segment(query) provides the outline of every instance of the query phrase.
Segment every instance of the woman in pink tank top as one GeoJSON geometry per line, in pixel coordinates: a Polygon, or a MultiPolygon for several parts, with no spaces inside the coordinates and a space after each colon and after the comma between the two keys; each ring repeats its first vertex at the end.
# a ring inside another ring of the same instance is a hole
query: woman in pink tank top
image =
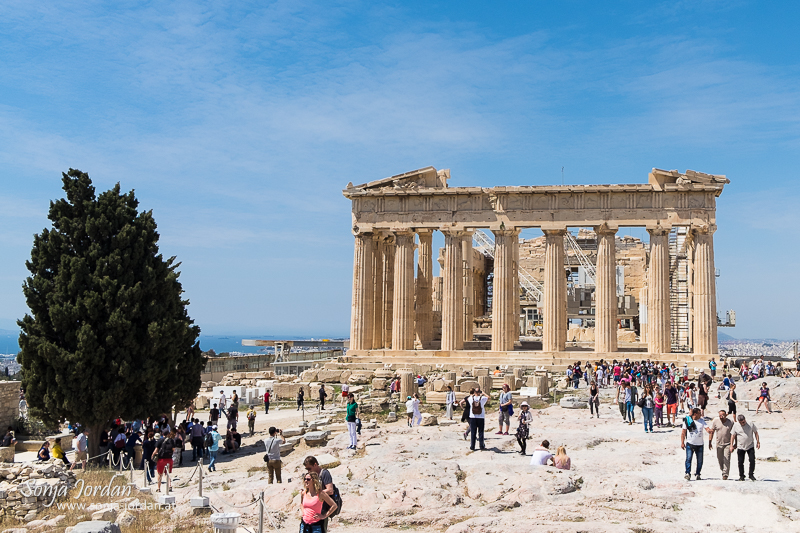
{"type": "Polygon", "coordinates": [[[302,518],[300,526],[300,533],[323,533],[323,526],[324,522],[337,508],[337,504],[331,499],[329,495],[322,490],[321,483],[318,474],[313,472],[307,472],[303,478],[303,489],[301,492],[301,504],[302,518]],[[327,504],[329,508],[326,513],[322,513],[323,503],[327,504]]]}

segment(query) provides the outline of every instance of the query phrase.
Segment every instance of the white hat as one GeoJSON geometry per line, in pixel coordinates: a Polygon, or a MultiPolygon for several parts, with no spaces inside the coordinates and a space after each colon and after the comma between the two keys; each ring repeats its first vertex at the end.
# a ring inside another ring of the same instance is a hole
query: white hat
{"type": "Polygon", "coordinates": [[[528,406],[529,408],[529,404],[525,401],[523,401],[520,406],[522,407],[523,406],[528,406]]]}

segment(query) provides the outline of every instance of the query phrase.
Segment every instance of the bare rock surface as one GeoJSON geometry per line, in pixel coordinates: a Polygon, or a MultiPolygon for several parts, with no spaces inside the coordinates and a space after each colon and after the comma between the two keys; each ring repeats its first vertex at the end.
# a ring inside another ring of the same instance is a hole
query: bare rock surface
{"type": "MultiPolygon", "coordinates": [[[[683,478],[685,453],[680,448],[680,429],[664,427],[645,434],[637,408],[635,425],[624,424],[615,403],[602,403],[601,418],[592,418],[588,410],[553,407],[534,411],[528,454],[545,438],[551,442],[551,451],[564,444],[572,461],[572,470],[530,466],[530,457],[522,457],[513,435],[497,435],[497,413],[491,408],[486,419],[486,451],[471,452],[463,436],[465,424],[408,427],[401,423],[379,423],[377,429],[363,429],[356,450],[348,450],[348,434],[334,432],[323,446],[311,448],[301,441],[295,451],[283,458],[283,484],[268,484],[266,472],[247,472],[255,466],[262,467],[263,443],[258,442],[258,453],[222,459],[217,472],[206,475],[212,505],[224,512],[245,508],[263,490],[270,518],[280,529],[295,530],[299,521],[299,490],[303,472],[302,461],[308,455],[316,455],[328,466],[344,502],[342,513],[331,521],[329,531],[364,533],[404,529],[421,533],[593,532],[696,532],[717,531],[800,533],[800,470],[794,467],[800,460],[800,411],[788,409],[781,413],[746,413],[759,427],[763,447],[757,451],[756,482],[737,482],[735,453],[730,480],[722,481],[714,450],[706,449],[702,481],[687,481],[683,478]]],[[[296,427],[300,418],[293,410],[258,420],[259,424],[296,427]]],[[[177,490],[179,505],[198,489],[192,485],[177,490]]],[[[707,413],[713,414],[725,401],[712,398],[707,413]]],[[[251,525],[256,513],[244,510],[243,522],[251,525]]],[[[795,387],[791,379],[772,389],[795,387]]]]}

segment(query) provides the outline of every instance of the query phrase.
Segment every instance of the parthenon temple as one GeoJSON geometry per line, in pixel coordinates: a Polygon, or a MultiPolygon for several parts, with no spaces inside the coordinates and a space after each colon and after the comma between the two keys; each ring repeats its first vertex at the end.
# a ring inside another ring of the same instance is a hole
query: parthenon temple
{"type": "Polygon", "coordinates": [[[350,348],[347,355],[358,361],[440,363],[499,361],[557,366],[581,359],[649,358],[661,361],[705,361],[717,353],[716,285],[713,238],[716,227],[716,199],[729,181],[725,176],[653,169],[646,184],[491,187],[449,187],[450,171],[430,167],[359,185],[349,184],[342,194],[352,201],[352,226],[355,242],[350,348]],[[445,244],[439,259],[441,276],[434,278],[433,231],[442,232],[445,244]],[[644,228],[649,234],[649,248],[640,239],[617,235],[622,228],[644,228]],[[540,228],[543,238],[520,241],[520,231],[529,228],[540,228]],[[575,239],[570,229],[581,229],[575,239]]]}

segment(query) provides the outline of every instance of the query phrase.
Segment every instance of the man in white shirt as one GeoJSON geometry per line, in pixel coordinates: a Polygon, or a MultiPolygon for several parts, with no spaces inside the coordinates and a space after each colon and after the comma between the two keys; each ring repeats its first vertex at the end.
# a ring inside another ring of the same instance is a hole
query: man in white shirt
{"type": "Polygon", "coordinates": [[[227,399],[225,394],[224,391],[220,392],[219,406],[220,412],[225,412],[227,399]]]}
{"type": "Polygon", "coordinates": [[[547,466],[549,462],[550,466],[554,466],[554,457],[549,451],[549,446],[550,444],[548,440],[544,440],[533,452],[531,462],[530,464],[534,466],[547,466]]]}
{"type": "Polygon", "coordinates": [[[411,396],[407,396],[407,400],[405,404],[406,405],[407,423],[408,427],[412,427],[412,420],[414,413],[414,400],[411,396]]]}
{"type": "Polygon", "coordinates": [[[695,473],[697,481],[701,479],[701,471],[703,463],[704,443],[704,432],[710,433],[702,416],[702,411],[698,408],[693,408],[691,412],[691,416],[684,419],[682,424],[681,441],[681,448],[685,450],[686,454],[685,467],[685,480],[691,480],[691,473],[692,457],[696,455],[696,471],[695,473]]]}
{"type": "Polygon", "coordinates": [[[471,439],[470,450],[475,451],[476,436],[479,442],[479,446],[481,450],[485,450],[484,434],[485,422],[485,406],[489,398],[487,394],[477,388],[474,395],[467,400],[470,414],[470,421],[471,439]]]}
{"type": "Polygon", "coordinates": [[[740,414],[737,418],[738,422],[733,426],[730,436],[730,452],[737,448],[739,475],[739,481],[744,481],[744,461],[746,454],[749,459],[749,480],[756,481],[754,475],[755,465],[755,449],[760,449],[760,439],[757,428],[754,423],[747,423],[745,416],[740,414]]]}
{"type": "Polygon", "coordinates": [[[88,455],[88,429],[84,429],[75,439],[76,449],[76,454],[75,459],[70,468],[71,472],[80,461],[83,470],[86,470],[88,455]]]}

